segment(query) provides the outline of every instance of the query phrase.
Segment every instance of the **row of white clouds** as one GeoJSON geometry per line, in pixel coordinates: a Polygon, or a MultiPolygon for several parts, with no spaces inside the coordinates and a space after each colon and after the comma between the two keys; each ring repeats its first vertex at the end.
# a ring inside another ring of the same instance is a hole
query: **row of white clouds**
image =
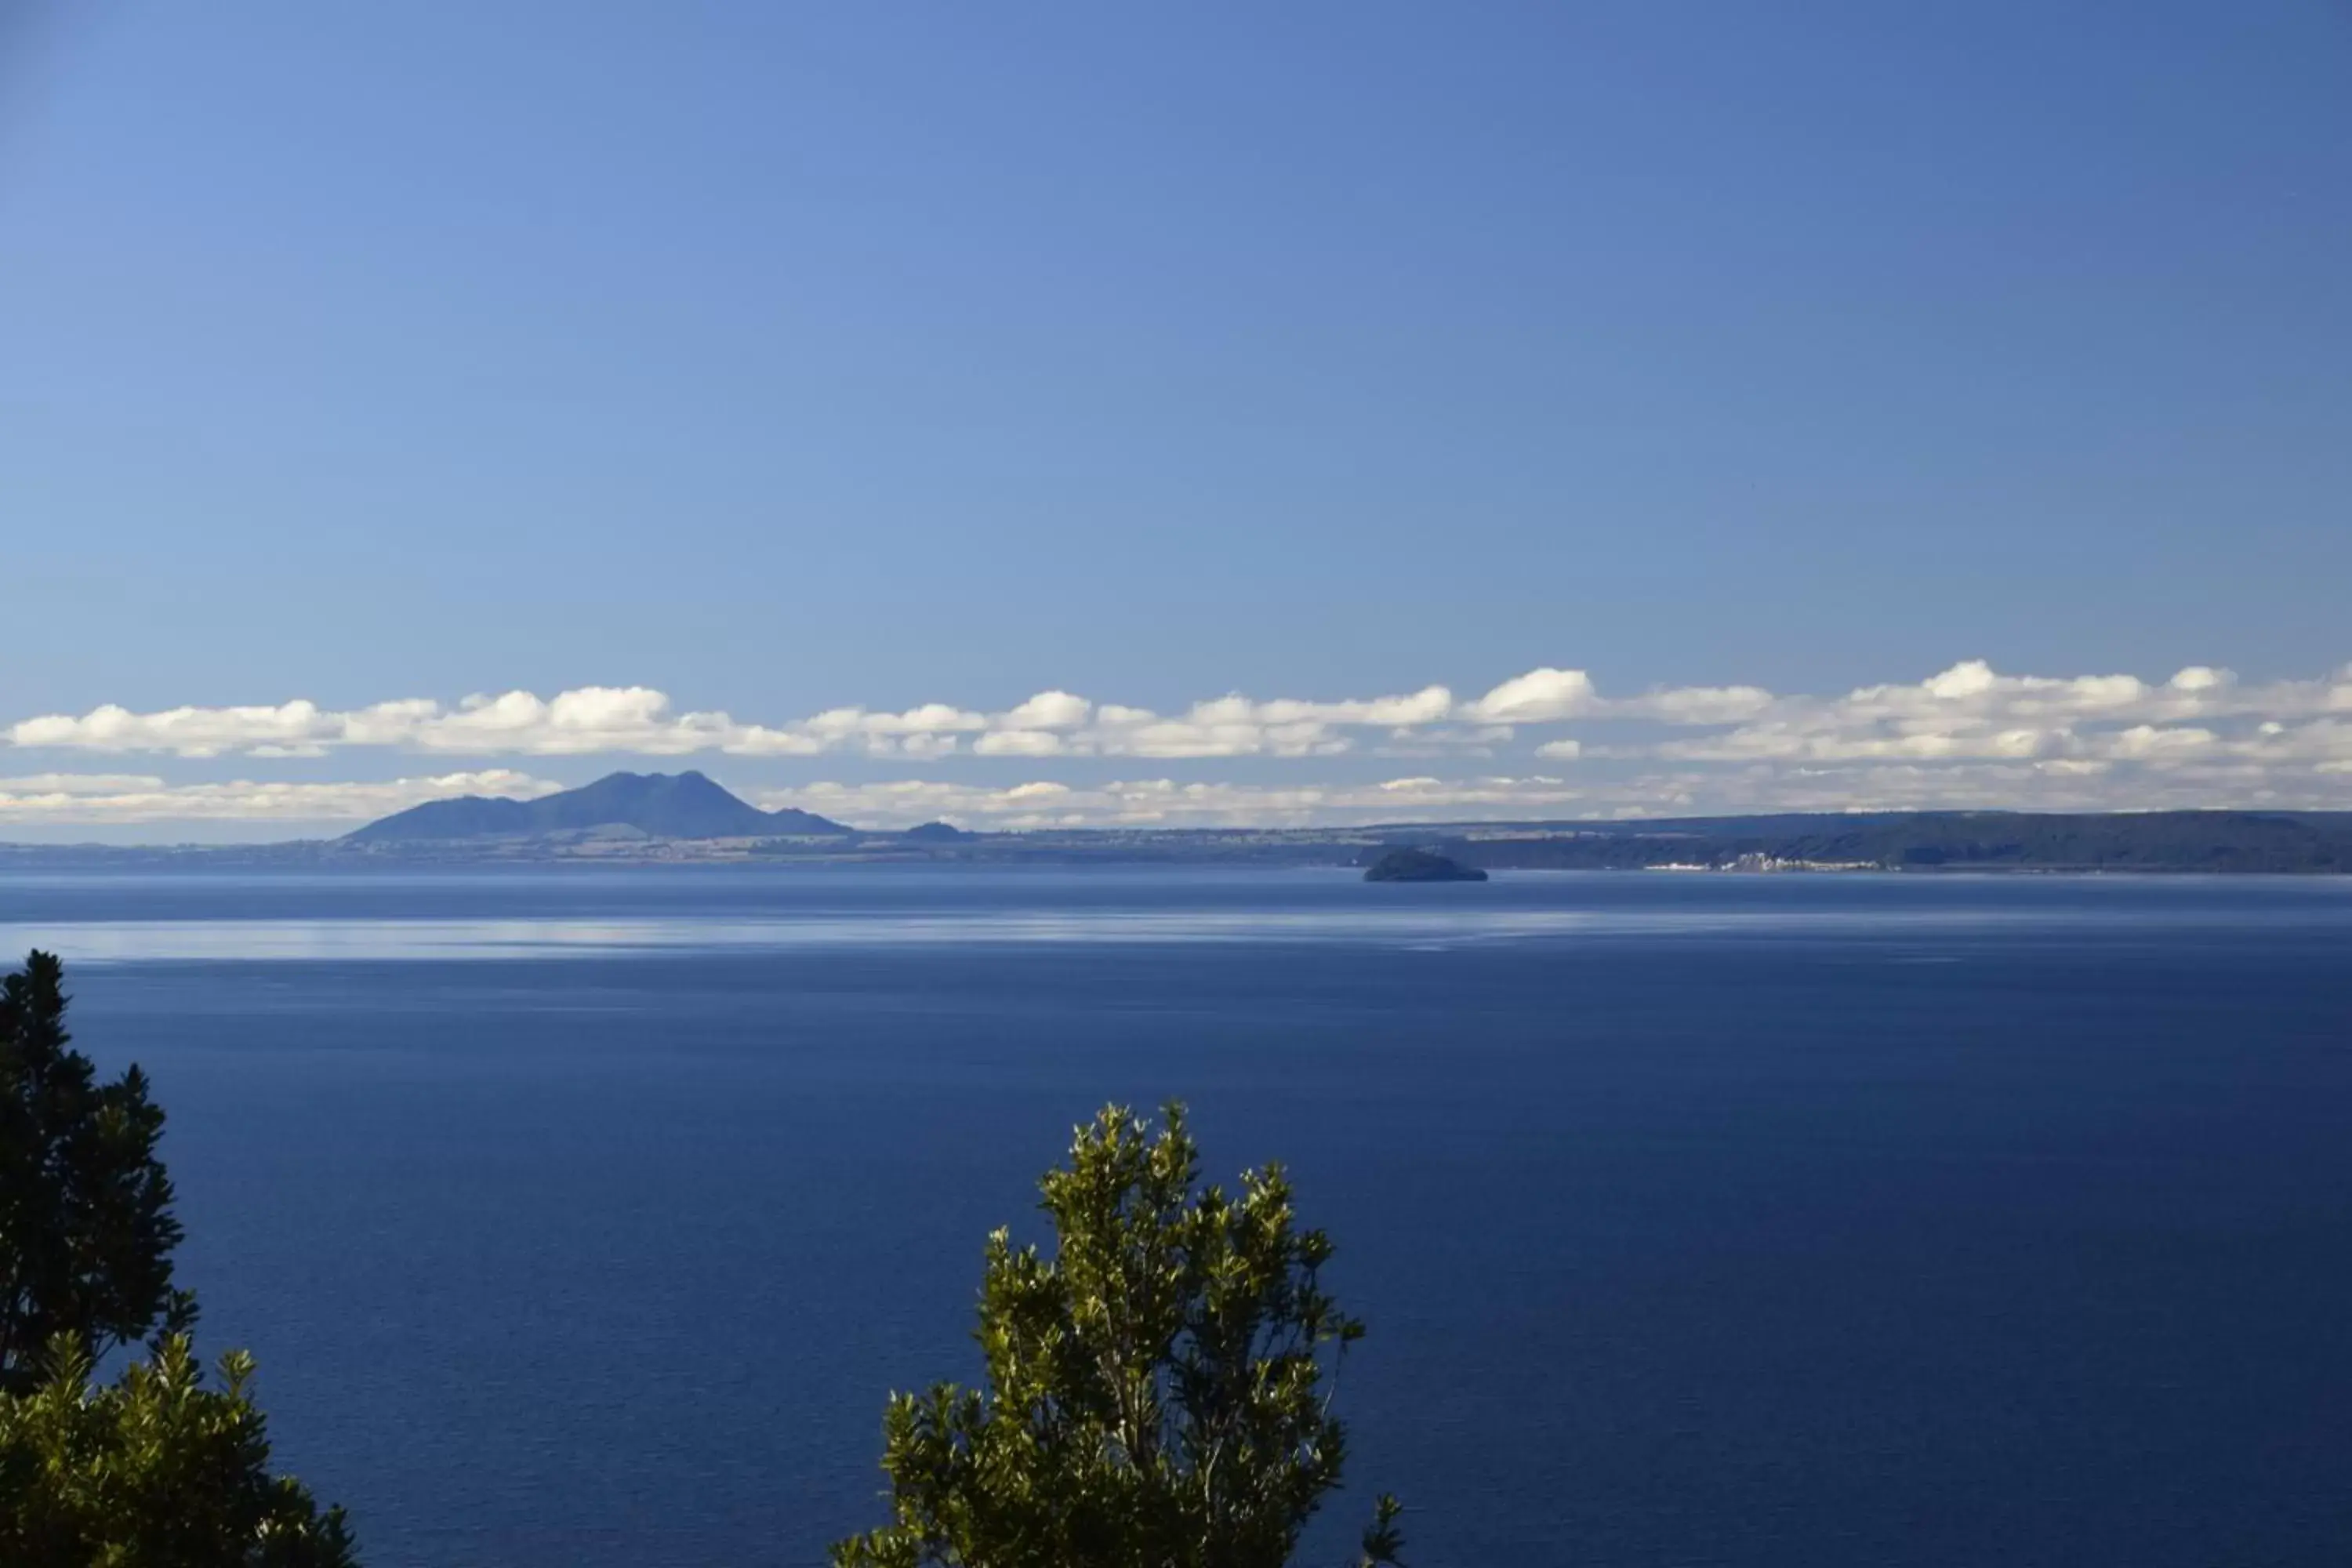
{"type": "MultiPolygon", "coordinates": [[[[751,757],[808,757],[851,750],[875,755],[933,758],[960,753],[1013,757],[1091,756],[1167,758],[1329,755],[1353,747],[1350,731],[1370,727],[1404,736],[1465,721],[1490,731],[1504,721],[1481,718],[1489,707],[1538,716],[1525,683],[1583,682],[1580,673],[1545,670],[1506,684],[1487,700],[1459,704],[1444,687],[1370,700],[1257,701],[1236,695],[1197,703],[1176,717],[1049,689],[1002,711],[985,712],[934,702],[897,712],[843,707],[782,724],[744,722],[722,711],[677,711],[667,694],[649,688],[583,687],[545,699],[528,691],[470,697],[450,708],[430,699],[404,699],[339,712],[301,699],[276,706],[186,707],[143,713],[108,704],[79,716],[54,713],[16,722],[5,733],[16,747],[215,756],[311,757],[337,748],[377,746],[468,756],[618,753],[673,757],[708,752],[751,757]]],[[[1566,716],[1574,703],[1557,695],[1545,707],[1545,716],[1566,716]]]]}
{"type": "MultiPolygon", "coordinates": [[[[2248,683],[2200,666],[2153,683],[2130,676],[2013,677],[1970,660],[1918,683],[1870,686],[1833,697],[1784,696],[1749,686],[1670,689],[1610,699],[1581,670],[1538,668],[1466,700],[1438,686],[1403,696],[1339,701],[1211,700],[1170,717],[1055,691],[993,713],[932,704],[896,713],[845,708],[779,726],[740,723],[723,712],[676,712],[664,694],[644,689],[583,688],[544,700],[522,691],[447,706],[415,699],[338,713],[310,703],[135,712],[116,707],[26,720],[5,731],[15,747],[38,751],[286,758],[370,746],[455,756],[615,754],[785,756],[855,753],[910,759],[1332,757],[1347,752],[1447,759],[1375,782],[1263,784],[1149,777],[1081,784],[1040,777],[1008,787],[929,777],[749,792],[767,805],[796,805],[864,826],[898,826],[934,817],[993,827],[1282,826],[1412,820],[1961,806],[2105,809],[2185,806],[2352,807],[2352,667],[2318,679],[2248,683]],[[1528,763],[1495,773],[1462,767],[1511,751],[1528,763]]],[[[0,779],[0,824],[353,823],[446,795],[542,795],[562,786],[525,772],[496,767],[362,783],[239,781],[177,784],[147,773],[47,772],[0,779]]]]}
{"type": "MultiPolygon", "coordinates": [[[[1404,776],[1368,783],[1268,784],[1145,778],[1082,784],[1039,779],[1003,788],[934,778],[816,783],[789,789],[741,792],[767,808],[793,805],[865,828],[901,827],[938,818],[986,829],[1330,826],[1419,821],[1625,817],[1780,811],[1985,808],[2090,810],[2225,806],[2315,810],[2352,806],[2352,760],[2336,759],[2291,774],[2257,762],[2224,758],[2147,765],[2081,761],[1853,763],[1830,767],[1655,770],[1612,779],[1577,779],[1562,774],[1404,776]]],[[[565,786],[515,770],[487,770],[370,782],[236,781],[173,784],[153,775],[51,774],[0,779],[0,826],[147,827],[161,825],[301,824],[336,830],[429,800],[469,794],[532,798],[565,786]]]]}
{"type": "Polygon", "coordinates": [[[564,786],[513,770],[494,769],[383,781],[320,783],[242,780],[175,784],[155,775],[55,773],[0,778],[0,824],[89,826],[253,822],[360,823],[434,799],[475,795],[526,798],[555,792],[564,786]]]}
{"type": "MultiPolygon", "coordinates": [[[[858,784],[822,783],[786,791],[745,791],[767,809],[792,805],[867,827],[903,826],[944,816],[996,827],[1223,826],[1241,823],[1270,826],[1407,819],[1452,813],[1523,812],[1568,804],[1579,796],[1559,778],[1530,777],[1451,781],[1412,777],[1360,785],[1270,787],[1141,779],[1080,787],[1042,780],[995,789],[925,779],[858,784]]],[[[265,783],[253,781],[175,784],[152,775],[58,773],[0,779],[0,821],[131,825],[164,822],[363,821],[433,799],[469,794],[530,798],[558,791],[560,784],[511,770],[488,770],[369,783],[265,783]]]]}
{"type": "MultiPolygon", "coordinates": [[[[2321,679],[2242,685],[2225,670],[2192,666],[2157,684],[2128,675],[2057,678],[2001,676],[1981,661],[1964,661],[1920,683],[1864,687],[1839,697],[1782,696],[1748,685],[1664,689],[1628,698],[1605,698],[1584,670],[1538,668],[1467,700],[1435,684],[1409,694],[1331,701],[1217,697],[1171,716],[1051,689],[999,712],[930,703],[897,712],[843,707],[781,725],[740,721],[722,711],[677,711],[667,694],[648,688],[580,687],[546,700],[524,690],[444,703],[408,698],[341,711],[302,699],[275,706],[185,707],[140,713],[116,705],[17,721],[5,733],[16,748],[211,757],[315,757],[343,747],[385,747],[456,756],[619,754],[667,757],[709,752],[751,757],[810,757],[842,752],[922,759],[956,755],[1171,759],[1329,756],[1364,749],[1386,754],[1488,753],[1519,740],[1521,730],[1639,722],[1709,732],[1685,739],[1614,745],[1602,753],[1690,763],[2011,760],[2060,757],[2125,760],[2243,745],[2248,754],[2339,758],[2352,713],[2352,666],[2321,679]]],[[[1564,733],[1537,740],[1538,755],[1573,759],[1592,742],[1564,733]]]]}

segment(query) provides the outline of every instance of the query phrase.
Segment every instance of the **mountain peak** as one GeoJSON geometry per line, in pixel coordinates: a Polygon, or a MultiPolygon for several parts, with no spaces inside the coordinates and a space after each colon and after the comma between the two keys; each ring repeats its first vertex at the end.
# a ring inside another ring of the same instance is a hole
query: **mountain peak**
{"type": "Polygon", "coordinates": [[[793,807],[766,813],[737,797],[698,770],[675,774],[614,772],[581,787],[527,801],[474,796],[430,802],[372,823],[345,837],[350,843],[536,837],[609,826],[628,826],[656,837],[698,838],[851,834],[851,828],[793,807]]]}

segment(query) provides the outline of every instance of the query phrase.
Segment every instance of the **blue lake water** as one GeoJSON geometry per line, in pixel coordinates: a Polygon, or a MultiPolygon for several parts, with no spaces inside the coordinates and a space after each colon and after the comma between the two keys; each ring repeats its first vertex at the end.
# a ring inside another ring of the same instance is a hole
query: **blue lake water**
{"type": "Polygon", "coordinates": [[[1033,1181],[1102,1101],[1189,1100],[1213,1175],[1278,1157],[1339,1247],[1335,1287],[1372,1328],[1341,1378],[1352,1473],[1310,1560],[1338,1564],[1375,1488],[1402,1492],[1419,1564],[2176,1565],[2341,1563],[2352,1548],[2352,881],[1507,874],[1483,887],[1368,887],[1341,873],[685,870],[450,875],[13,877],[0,881],[0,949],[66,954],[80,1044],[110,1067],[136,1058],[157,1080],[209,1350],[251,1346],[283,1460],[352,1510],[373,1567],[817,1563],[829,1539],[881,1520],[876,1464],[884,1392],[975,1370],[968,1336],[984,1232],[1003,1222],[1034,1233],[1033,1181]]]}

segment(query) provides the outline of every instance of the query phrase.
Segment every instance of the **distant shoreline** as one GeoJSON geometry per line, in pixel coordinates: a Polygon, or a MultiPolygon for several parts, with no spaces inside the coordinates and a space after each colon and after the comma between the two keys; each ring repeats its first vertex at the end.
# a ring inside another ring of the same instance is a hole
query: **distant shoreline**
{"type": "Polygon", "coordinates": [[[1484,870],[1628,870],[1669,874],[1845,875],[1958,871],[2158,875],[2199,874],[2323,875],[2352,873],[2352,812],[2201,811],[2149,813],[1927,812],[1891,814],[1812,814],[1601,822],[1461,822],[1316,828],[1118,828],[1014,832],[862,831],[751,837],[664,837],[628,827],[596,826],[547,834],[448,838],[299,840],[269,844],[144,846],[0,844],[0,870],[70,867],[166,868],[451,868],[491,866],[1080,867],[1361,868],[1396,847],[1423,847],[1484,870]]]}

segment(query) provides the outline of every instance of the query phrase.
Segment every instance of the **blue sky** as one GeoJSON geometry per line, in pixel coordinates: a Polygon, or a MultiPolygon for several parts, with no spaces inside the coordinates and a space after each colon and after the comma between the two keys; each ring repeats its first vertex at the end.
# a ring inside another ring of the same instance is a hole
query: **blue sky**
{"type": "Polygon", "coordinates": [[[18,5],[0,40],[0,833],[280,837],[389,800],[323,790],[508,773],[536,789],[664,756],[778,800],[830,784],[844,812],[1032,821],[1000,797],[1019,785],[1202,787],[1229,819],[1540,805],[1543,815],[1780,804],[2351,804],[2352,690],[2352,22],[2342,5],[1801,5],[1084,6],[18,5]],[[828,710],[1002,715],[1045,690],[1181,719],[1207,700],[1359,703],[1446,687],[1442,719],[1155,751],[1106,739],[975,754],[981,729],[871,731],[814,752],[683,746],[624,700],[556,746],[225,720],[59,729],[49,718],[306,704],[337,716],[394,701],[632,688],[779,734],[828,710]],[[1962,677],[1915,714],[1846,694],[1920,684],[1979,659],[2001,679],[2136,676],[2141,695],[2064,703],[1962,677]],[[1499,684],[1538,669],[1589,673],[1597,698],[1507,727],[1469,710],[1499,684]],[[1622,705],[1661,689],[1762,690],[1706,724],[1622,705]]]}

